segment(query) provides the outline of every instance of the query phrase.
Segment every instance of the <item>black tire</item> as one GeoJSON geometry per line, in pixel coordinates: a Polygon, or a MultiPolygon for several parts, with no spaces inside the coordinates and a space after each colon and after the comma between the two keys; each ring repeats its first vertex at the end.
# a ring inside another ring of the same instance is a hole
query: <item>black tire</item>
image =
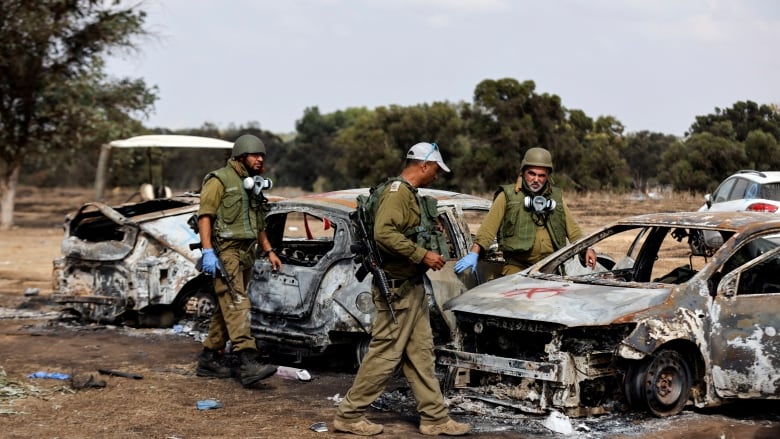
{"type": "Polygon", "coordinates": [[[362,363],[368,350],[369,345],[372,337],[367,336],[359,338],[355,345],[355,356],[357,367],[359,367],[362,363]]]}
{"type": "Polygon", "coordinates": [[[650,358],[629,368],[627,374],[624,388],[627,400],[632,407],[638,409],[646,409],[655,416],[662,417],[672,416],[680,413],[688,402],[692,385],[692,376],[690,366],[685,358],[677,352],[672,350],[661,350],[650,358]]]}
{"type": "Polygon", "coordinates": [[[628,367],[625,376],[623,386],[624,394],[627,404],[631,409],[641,411],[646,410],[646,405],[643,396],[644,392],[643,387],[645,373],[650,361],[633,361],[628,367]]]}

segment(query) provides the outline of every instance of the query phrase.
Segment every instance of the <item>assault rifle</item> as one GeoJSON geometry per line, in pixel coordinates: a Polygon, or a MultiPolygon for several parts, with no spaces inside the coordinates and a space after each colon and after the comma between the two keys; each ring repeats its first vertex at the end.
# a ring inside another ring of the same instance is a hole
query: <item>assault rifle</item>
{"type": "Polygon", "coordinates": [[[362,281],[368,273],[372,273],[374,283],[379,289],[386,301],[394,323],[398,324],[395,312],[392,306],[392,297],[385,272],[381,267],[381,257],[372,236],[368,236],[366,224],[366,215],[364,207],[360,206],[354,212],[350,213],[350,219],[356,227],[358,234],[359,243],[351,246],[351,250],[356,256],[355,260],[362,263],[356,274],[357,281],[362,281]]]}

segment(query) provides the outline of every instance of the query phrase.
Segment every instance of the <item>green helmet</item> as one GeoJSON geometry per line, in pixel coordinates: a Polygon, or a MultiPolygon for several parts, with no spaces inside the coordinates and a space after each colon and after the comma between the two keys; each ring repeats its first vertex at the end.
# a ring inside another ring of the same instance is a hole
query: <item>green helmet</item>
{"type": "Polygon", "coordinates": [[[264,143],[256,136],[250,134],[246,134],[237,138],[234,143],[232,151],[232,157],[236,158],[246,154],[261,154],[265,157],[266,151],[264,143]]]}
{"type": "Polygon", "coordinates": [[[550,152],[543,148],[539,147],[535,147],[529,149],[525,154],[521,164],[521,171],[527,166],[548,167],[551,173],[553,170],[553,165],[550,152]]]}

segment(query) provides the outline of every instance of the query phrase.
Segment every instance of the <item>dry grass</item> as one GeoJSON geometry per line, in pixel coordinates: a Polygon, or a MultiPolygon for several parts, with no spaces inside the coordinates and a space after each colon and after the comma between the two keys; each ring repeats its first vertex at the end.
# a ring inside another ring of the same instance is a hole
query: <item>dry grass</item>
{"type": "Polygon", "coordinates": [[[606,192],[590,192],[577,194],[573,193],[564,194],[565,202],[586,234],[594,231],[612,221],[628,216],[652,213],[680,212],[685,211],[696,211],[703,203],[703,195],[668,191],[652,197],[641,197],[636,194],[614,194],[606,192]]]}

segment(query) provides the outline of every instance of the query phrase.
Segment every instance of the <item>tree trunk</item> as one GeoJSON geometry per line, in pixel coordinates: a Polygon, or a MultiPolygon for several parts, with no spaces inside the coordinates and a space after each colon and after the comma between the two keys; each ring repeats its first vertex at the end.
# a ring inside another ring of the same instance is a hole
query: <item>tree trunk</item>
{"type": "Polygon", "coordinates": [[[10,172],[4,173],[0,185],[0,230],[9,230],[13,225],[13,219],[15,203],[15,196],[22,164],[20,163],[9,163],[10,172]]]}

